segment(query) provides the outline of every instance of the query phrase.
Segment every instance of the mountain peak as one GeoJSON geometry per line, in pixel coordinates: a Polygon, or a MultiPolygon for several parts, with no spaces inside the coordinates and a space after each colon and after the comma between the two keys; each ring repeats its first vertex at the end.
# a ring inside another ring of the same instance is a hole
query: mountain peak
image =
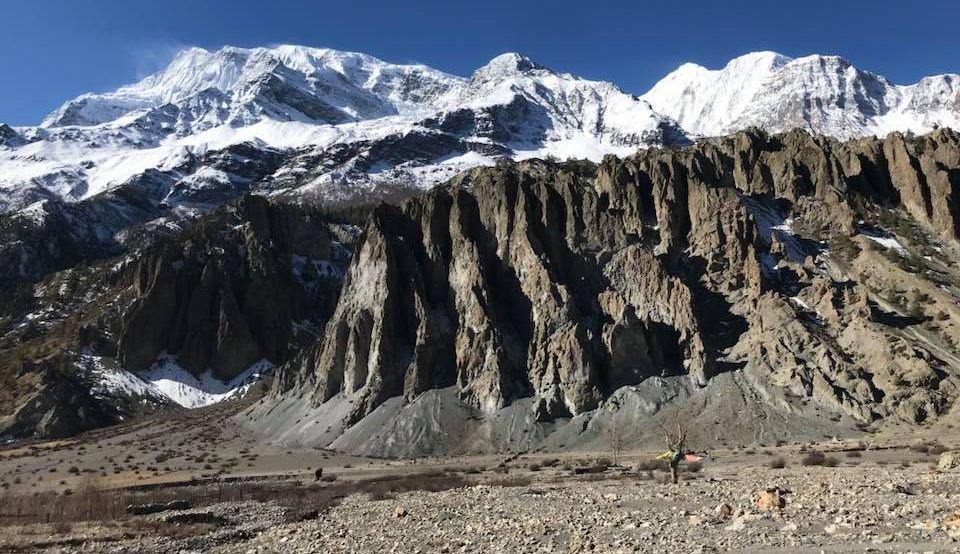
{"type": "Polygon", "coordinates": [[[545,66],[541,65],[527,57],[514,52],[509,52],[497,56],[480,68],[473,74],[476,76],[501,76],[527,73],[539,70],[548,70],[545,66]]]}
{"type": "Polygon", "coordinates": [[[774,67],[781,67],[792,60],[792,58],[773,51],[756,51],[747,53],[732,59],[727,63],[726,67],[750,66],[763,65],[774,67]]]}
{"type": "Polygon", "coordinates": [[[849,60],[837,55],[830,55],[814,54],[790,60],[791,62],[797,65],[815,65],[836,67],[844,69],[854,66],[849,60]]]}

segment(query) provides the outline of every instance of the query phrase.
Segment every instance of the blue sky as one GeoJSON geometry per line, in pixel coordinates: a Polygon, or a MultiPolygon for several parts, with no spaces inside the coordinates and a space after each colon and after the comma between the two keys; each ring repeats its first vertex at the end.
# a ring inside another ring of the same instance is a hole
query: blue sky
{"type": "Polygon", "coordinates": [[[518,51],[550,67],[590,78],[612,80],[629,92],[641,94],[666,73],[687,60],[717,68],[733,57],[754,50],[773,50],[792,56],[818,53],[843,55],[860,68],[882,73],[897,83],[913,82],[923,75],[960,71],[960,41],[957,37],[960,2],[952,1],[754,0],[736,1],[542,1],[502,0],[397,2],[360,0],[324,1],[288,0],[163,0],[0,0],[0,122],[22,125],[36,123],[60,103],[85,91],[102,92],[135,80],[163,66],[179,48],[190,45],[214,49],[226,44],[240,46],[291,43],[365,52],[393,62],[420,62],[452,73],[466,75],[492,57],[506,51],[518,51]]]}

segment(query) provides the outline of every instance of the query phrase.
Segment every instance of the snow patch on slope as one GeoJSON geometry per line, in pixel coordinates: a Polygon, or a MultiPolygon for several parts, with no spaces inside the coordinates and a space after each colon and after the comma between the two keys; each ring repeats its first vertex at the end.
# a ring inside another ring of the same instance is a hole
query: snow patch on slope
{"type": "Polygon", "coordinates": [[[857,226],[858,232],[866,238],[888,249],[892,249],[902,255],[907,255],[907,249],[897,240],[893,234],[879,227],[871,227],[861,224],[857,226]]]}
{"type": "Polygon", "coordinates": [[[210,369],[197,377],[179,365],[175,357],[164,353],[146,371],[135,373],[111,365],[106,358],[89,355],[81,356],[88,362],[88,366],[96,382],[92,388],[95,395],[118,394],[146,400],[166,399],[187,408],[197,408],[240,397],[261,377],[273,371],[274,366],[263,358],[227,382],[214,378],[210,369]]]}
{"type": "Polygon", "coordinates": [[[776,240],[783,244],[787,258],[793,262],[802,263],[810,253],[804,246],[800,238],[793,229],[794,222],[792,218],[787,218],[771,199],[742,196],[744,204],[757,227],[762,241],[769,246],[776,240]]]}

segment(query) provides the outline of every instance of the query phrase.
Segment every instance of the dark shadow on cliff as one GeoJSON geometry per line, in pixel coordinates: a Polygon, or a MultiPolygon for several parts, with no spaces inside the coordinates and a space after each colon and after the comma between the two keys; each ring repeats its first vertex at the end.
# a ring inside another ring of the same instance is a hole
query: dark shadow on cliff
{"type": "Polygon", "coordinates": [[[904,315],[894,312],[888,312],[881,309],[877,303],[869,301],[870,315],[870,319],[875,322],[888,326],[900,329],[925,322],[928,318],[914,316],[904,315]]]}
{"type": "Polygon", "coordinates": [[[693,308],[709,360],[706,377],[711,377],[717,374],[742,368],[745,364],[722,361],[729,348],[733,347],[748,328],[748,320],[731,312],[731,305],[722,294],[711,290],[704,285],[700,277],[706,273],[707,262],[703,257],[696,256],[684,259],[677,271],[678,275],[691,291],[693,298],[693,308]]]}

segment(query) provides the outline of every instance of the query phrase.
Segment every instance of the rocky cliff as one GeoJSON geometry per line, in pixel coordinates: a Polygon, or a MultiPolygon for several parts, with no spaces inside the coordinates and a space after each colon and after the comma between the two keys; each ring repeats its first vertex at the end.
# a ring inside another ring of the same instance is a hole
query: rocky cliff
{"type": "Polygon", "coordinates": [[[249,195],[224,208],[161,232],[141,227],[144,237],[120,255],[103,258],[110,251],[34,248],[52,235],[47,217],[39,228],[19,227],[25,243],[8,243],[9,249],[30,253],[19,267],[38,271],[8,271],[5,277],[11,285],[0,307],[0,353],[0,379],[5,384],[0,399],[0,435],[49,437],[69,435],[173,403],[165,388],[155,386],[144,372],[162,360],[174,361],[180,373],[157,376],[182,388],[211,379],[222,384],[231,382],[255,364],[279,365],[292,358],[299,349],[315,341],[334,308],[354,234],[353,226],[335,223],[319,209],[273,202],[249,195]],[[68,270],[55,270],[67,255],[79,257],[68,270]]]}
{"type": "MultiPolygon", "coordinates": [[[[171,363],[181,378],[232,382],[262,363],[279,366],[271,393],[242,417],[268,439],[321,445],[364,454],[396,455],[546,447],[598,447],[614,431],[632,442],[646,440],[664,418],[696,417],[702,442],[790,439],[860,431],[897,422],[920,424],[950,412],[956,398],[960,335],[960,245],[960,136],[946,128],[927,135],[839,141],[798,132],[775,136],[752,130],[682,148],[658,148],[600,162],[513,161],[467,171],[430,192],[370,210],[358,228],[327,208],[250,196],[204,215],[175,216],[148,194],[136,219],[114,217],[107,195],[66,206],[52,201],[0,219],[3,294],[0,303],[0,436],[63,436],[170,403],[150,378],[169,381],[171,363]],[[77,225],[83,213],[100,213],[93,226],[77,225]]],[[[242,161],[242,151],[222,156],[227,165],[242,161]]],[[[130,190],[148,191],[147,181],[130,190]]]]}
{"type": "Polygon", "coordinates": [[[680,149],[654,149],[623,159],[608,157],[601,164],[528,162],[467,171],[440,188],[396,206],[381,206],[369,219],[346,276],[339,301],[321,341],[283,370],[288,376],[282,395],[251,410],[250,422],[283,440],[314,442],[366,453],[413,454],[459,447],[496,448],[511,443],[509,433],[528,434],[512,444],[545,444],[569,422],[591,429],[597,416],[660,383],[657,400],[636,403],[630,424],[641,429],[674,401],[715,420],[713,433],[738,432],[765,423],[720,418],[704,398],[726,387],[736,387],[728,404],[745,403],[757,408],[769,426],[759,434],[778,437],[809,416],[828,428],[835,419],[848,427],[895,420],[918,423],[947,411],[957,392],[960,274],[956,266],[960,209],[960,136],[946,129],[921,137],[899,135],[843,142],[798,132],[771,136],[754,130],[680,149]],[[305,405],[293,407],[298,390],[305,405]]]}

